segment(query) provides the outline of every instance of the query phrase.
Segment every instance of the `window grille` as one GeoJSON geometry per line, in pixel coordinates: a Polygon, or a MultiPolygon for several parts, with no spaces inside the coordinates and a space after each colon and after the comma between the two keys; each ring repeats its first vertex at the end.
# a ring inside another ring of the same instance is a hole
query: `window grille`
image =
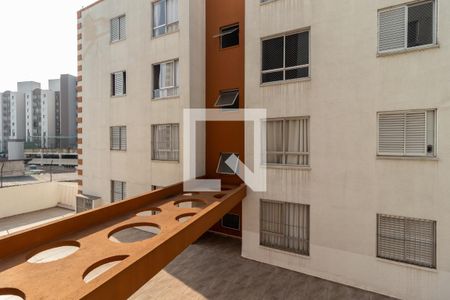
{"type": "Polygon", "coordinates": [[[260,245],[282,250],[309,256],[310,240],[310,205],[292,203],[267,200],[260,200],[260,245]]]}
{"type": "Polygon", "coordinates": [[[111,19],[111,42],[115,42],[117,41],[124,40],[126,37],[126,20],[125,15],[111,19]]]}
{"type": "Polygon", "coordinates": [[[161,124],[159,125],[152,125],[152,160],[173,161],[179,161],[179,124],[161,124]]]}
{"type": "Polygon", "coordinates": [[[300,166],[309,166],[310,147],[309,138],[309,117],[300,117],[298,118],[270,119],[266,120],[266,132],[267,136],[266,140],[267,144],[266,159],[267,164],[300,166]]]}
{"type": "Polygon", "coordinates": [[[385,10],[379,11],[379,48],[379,52],[386,52],[395,50],[399,50],[434,44],[436,43],[436,28],[435,5],[435,1],[426,1],[422,2],[409,4],[385,10]]]}
{"type": "Polygon", "coordinates": [[[436,221],[418,219],[395,216],[391,216],[379,214],[377,217],[377,256],[381,258],[407,263],[430,268],[436,268],[436,221]]]}
{"type": "Polygon", "coordinates": [[[110,128],[110,137],[111,143],[110,141],[111,146],[111,150],[118,150],[125,151],[127,148],[127,134],[126,127],[124,126],[115,126],[110,128]]]}
{"type": "Polygon", "coordinates": [[[295,79],[309,77],[309,31],[296,33],[263,40],[262,43],[262,83],[295,79]]]}

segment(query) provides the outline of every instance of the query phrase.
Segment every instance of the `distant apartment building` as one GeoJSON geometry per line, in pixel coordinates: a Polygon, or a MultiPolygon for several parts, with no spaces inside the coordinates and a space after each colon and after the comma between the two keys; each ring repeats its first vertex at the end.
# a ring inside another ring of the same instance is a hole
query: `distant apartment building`
{"type": "MultiPolygon", "coordinates": [[[[212,229],[242,238],[242,256],[251,259],[403,299],[448,299],[450,295],[450,193],[448,181],[450,174],[450,34],[447,21],[450,17],[450,2],[441,0],[414,1],[394,0],[372,1],[367,0],[333,1],[286,0],[254,1],[234,0],[146,1],[103,0],[79,13],[79,45],[78,126],[80,191],[109,203],[182,181],[183,163],[183,108],[218,108],[224,113],[234,108],[263,108],[267,110],[266,130],[267,144],[261,165],[267,170],[267,192],[248,191],[246,198],[212,229]]],[[[253,159],[253,132],[245,122],[210,122],[198,129],[196,163],[199,174],[228,183],[240,182],[234,171],[221,163],[233,153],[250,166],[253,159]]]]}
{"type": "Polygon", "coordinates": [[[56,120],[55,116],[56,106],[55,107],[56,100],[55,91],[36,89],[25,94],[26,102],[26,141],[40,144],[42,148],[52,148],[56,147],[54,138],[56,133],[56,120]]]}
{"type": "Polygon", "coordinates": [[[58,79],[49,80],[49,90],[54,91],[55,93],[55,136],[60,138],[55,142],[57,143],[56,147],[61,148],[73,147],[76,139],[76,130],[77,126],[76,121],[77,114],[76,107],[76,77],[68,74],[64,74],[58,79]]]}
{"type": "Polygon", "coordinates": [[[7,141],[11,139],[22,139],[25,137],[24,116],[24,109],[25,104],[24,100],[24,96],[22,93],[7,91],[1,94],[1,129],[0,144],[1,152],[5,152],[7,149],[7,141]]]}

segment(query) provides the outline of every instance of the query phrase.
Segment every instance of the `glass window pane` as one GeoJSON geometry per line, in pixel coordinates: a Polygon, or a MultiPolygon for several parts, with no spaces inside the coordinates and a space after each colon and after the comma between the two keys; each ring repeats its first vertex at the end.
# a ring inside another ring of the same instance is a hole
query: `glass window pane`
{"type": "Polygon", "coordinates": [[[154,3],[153,18],[154,29],[155,28],[166,24],[166,2],[165,0],[161,0],[161,1],[154,3]]]}
{"type": "Polygon", "coordinates": [[[262,70],[270,70],[274,69],[283,68],[284,64],[284,37],[280,37],[272,39],[262,41],[262,70]]]}
{"type": "Polygon", "coordinates": [[[282,71],[277,71],[279,72],[275,72],[262,74],[262,83],[272,82],[279,81],[285,80],[284,79],[284,72],[282,71]]]}
{"type": "Polygon", "coordinates": [[[309,32],[302,32],[294,35],[286,36],[286,56],[285,61],[286,67],[290,67],[309,64],[309,32]]]}
{"type": "Polygon", "coordinates": [[[408,47],[414,47],[433,43],[433,2],[429,2],[424,4],[412,6],[408,8],[408,47]]]}
{"type": "Polygon", "coordinates": [[[291,79],[304,78],[309,77],[309,70],[308,66],[303,68],[288,70],[286,71],[285,78],[287,80],[291,79]]]}

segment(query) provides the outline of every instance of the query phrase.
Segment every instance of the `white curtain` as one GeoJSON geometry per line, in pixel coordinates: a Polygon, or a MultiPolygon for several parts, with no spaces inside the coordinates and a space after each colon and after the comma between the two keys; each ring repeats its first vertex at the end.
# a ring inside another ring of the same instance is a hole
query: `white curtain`
{"type": "Polygon", "coordinates": [[[159,84],[159,88],[162,89],[174,86],[174,65],[173,61],[168,63],[163,63],[160,65],[159,84]]]}
{"type": "Polygon", "coordinates": [[[153,13],[153,18],[154,28],[161,26],[165,24],[165,19],[166,15],[165,10],[165,0],[162,0],[154,4],[153,13]]]}
{"type": "MultiPolygon", "coordinates": [[[[303,120],[287,120],[286,123],[286,152],[301,152],[301,143],[302,133],[300,129],[301,128],[300,123],[303,120]]],[[[286,157],[286,164],[290,164],[297,165],[299,164],[299,155],[287,154],[286,157]]]]}
{"type": "Polygon", "coordinates": [[[167,24],[171,24],[177,22],[178,22],[178,0],[167,0],[167,24]]]}
{"type": "Polygon", "coordinates": [[[281,153],[275,154],[270,152],[283,152],[283,120],[278,120],[276,121],[268,121],[267,124],[267,163],[274,163],[278,164],[282,163],[282,159],[283,155],[281,153]]]}

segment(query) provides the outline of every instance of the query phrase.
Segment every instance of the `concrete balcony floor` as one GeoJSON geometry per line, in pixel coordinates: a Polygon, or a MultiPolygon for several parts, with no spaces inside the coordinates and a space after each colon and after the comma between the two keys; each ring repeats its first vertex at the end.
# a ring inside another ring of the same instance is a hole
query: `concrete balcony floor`
{"type": "Polygon", "coordinates": [[[241,245],[240,240],[207,233],[194,244],[187,249],[131,297],[132,300],[163,299],[221,299],[225,300],[234,299],[294,299],[299,300],[303,299],[326,300],[336,299],[349,300],[382,300],[391,298],[295,272],[250,260],[240,257],[241,245]]]}

